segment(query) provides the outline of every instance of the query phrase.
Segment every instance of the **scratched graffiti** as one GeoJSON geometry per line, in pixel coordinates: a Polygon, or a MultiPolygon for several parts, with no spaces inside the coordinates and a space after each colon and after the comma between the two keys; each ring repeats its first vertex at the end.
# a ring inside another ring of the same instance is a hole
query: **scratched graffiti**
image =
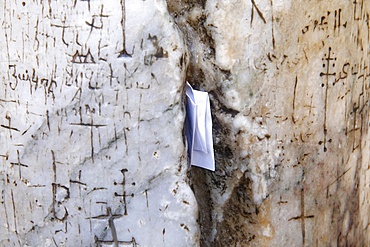
{"type": "Polygon", "coordinates": [[[170,190],[182,176],[157,179],[170,165],[184,167],[186,162],[177,159],[184,154],[181,140],[181,124],[182,112],[180,106],[182,82],[180,76],[184,71],[176,66],[185,51],[178,34],[170,21],[170,17],[161,12],[165,2],[117,0],[108,2],[75,0],[53,1],[21,1],[7,0],[0,4],[2,28],[0,32],[1,52],[0,79],[0,149],[1,219],[0,245],[13,246],[43,246],[47,243],[51,246],[126,246],[174,244],[170,234],[177,234],[181,238],[193,234],[183,229],[180,224],[195,225],[196,217],[179,218],[180,222],[173,228],[165,215],[187,208],[191,216],[193,209],[187,204],[179,204],[170,190]],[[174,119],[179,117],[178,124],[172,125],[162,134],[165,119],[174,119]],[[154,158],[153,153],[160,153],[164,159],[154,158]],[[145,234],[156,228],[160,229],[159,233],[145,234]],[[170,148],[174,143],[177,147],[175,152],[170,148]],[[166,184],[168,191],[161,188],[162,183],[166,184]],[[165,228],[169,234],[161,233],[165,228]]]}
{"type": "MultiPolygon", "coordinates": [[[[366,167],[369,161],[360,160],[365,153],[369,126],[369,98],[370,94],[369,79],[369,64],[367,47],[369,43],[368,20],[369,6],[360,0],[352,3],[336,3],[321,9],[322,11],[307,11],[303,19],[301,33],[297,31],[298,43],[302,45],[301,51],[293,55],[279,55],[279,52],[270,53],[267,58],[276,71],[294,71],[291,77],[292,107],[292,113],[290,117],[283,113],[274,116],[279,123],[288,123],[291,119],[292,133],[276,134],[279,141],[278,147],[280,152],[281,177],[288,178],[285,174],[289,170],[296,171],[295,182],[288,182],[286,187],[297,185],[293,196],[288,193],[282,193],[285,198],[291,197],[293,199],[276,201],[277,208],[287,209],[291,204],[297,209],[297,213],[289,215],[286,219],[288,223],[297,228],[297,232],[301,237],[300,245],[307,246],[327,243],[320,236],[320,227],[325,224],[321,219],[328,216],[332,219],[342,219],[346,217],[332,208],[344,204],[334,196],[340,193],[344,193],[347,200],[354,200],[353,207],[348,206],[346,210],[353,222],[351,228],[344,231],[362,235],[364,230],[359,226],[361,221],[358,217],[368,205],[368,201],[363,201],[362,205],[357,204],[356,200],[363,196],[358,195],[357,184],[364,178],[359,175],[365,171],[360,167],[363,161],[366,167]],[[347,174],[356,174],[352,178],[347,174]],[[312,75],[308,70],[315,71],[312,75]],[[312,47],[308,42],[312,42],[312,47]]],[[[359,240],[348,236],[339,236],[332,234],[330,242],[335,242],[339,245],[360,244],[359,240]]]]}
{"type": "Polygon", "coordinates": [[[0,5],[1,28],[0,33],[0,163],[0,224],[4,229],[0,234],[0,245],[9,246],[182,246],[197,246],[199,239],[204,246],[327,246],[365,246],[369,239],[369,117],[370,75],[369,67],[370,5],[365,0],[343,1],[288,1],[266,0],[223,1],[143,1],[121,0],[107,1],[75,0],[51,1],[25,1],[5,0],[0,5]],[[210,93],[213,116],[217,169],[215,173],[205,173],[195,168],[190,172],[197,203],[185,181],[187,171],[182,132],[181,90],[185,80],[210,93]],[[198,235],[198,209],[201,236],[198,235]]]}
{"type": "MultiPolygon", "coordinates": [[[[275,0],[217,1],[208,0],[202,18],[206,19],[206,25],[192,22],[191,18],[180,28],[194,40],[201,39],[213,52],[206,53],[189,49],[195,63],[191,64],[187,78],[204,91],[210,91],[213,114],[215,145],[216,173],[204,174],[195,168],[191,173],[200,209],[200,221],[204,246],[285,246],[366,245],[369,240],[369,193],[368,187],[369,149],[369,43],[370,37],[369,20],[370,6],[367,1],[279,1],[275,0]]],[[[182,14],[177,8],[172,7],[174,17],[182,14]]],[[[188,18],[184,13],[181,18],[188,18]]]]}

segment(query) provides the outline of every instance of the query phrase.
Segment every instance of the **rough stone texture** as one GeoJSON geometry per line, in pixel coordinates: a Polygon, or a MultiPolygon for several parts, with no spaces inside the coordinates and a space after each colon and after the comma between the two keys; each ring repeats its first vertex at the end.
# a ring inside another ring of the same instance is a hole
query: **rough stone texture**
{"type": "Polygon", "coordinates": [[[215,128],[216,173],[192,169],[192,182],[199,203],[202,237],[202,245],[207,246],[366,246],[369,242],[369,139],[369,75],[369,21],[370,5],[365,1],[323,1],[237,0],[217,1],[210,1],[184,4],[182,9],[173,8],[172,13],[183,32],[187,34],[191,55],[187,79],[202,89],[210,92],[213,109],[215,128]]]}
{"type": "Polygon", "coordinates": [[[93,245],[188,246],[339,246],[366,246],[370,240],[369,116],[370,74],[369,48],[370,30],[370,4],[363,0],[348,1],[236,0],[163,1],[146,0],[84,1],[25,1],[5,0],[0,3],[0,42],[1,54],[0,123],[1,191],[0,244],[6,246],[89,246],[93,245]],[[184,118],[182,88],[187,80],[196,88],[209,91],[213,113],[216,171],[212,172],[195,167],[188,170],[182,132],[184,118]]]}
{"type": "Polygon", "coordinates": [[[7,0],[0,3],[1,39],[0,134],[1,175],[0,246],[137,246],[196,246],[199,241],[199,227],[197,223],[197,205],[193,194],[186,182],[187,161],[182,135],[184,115],[182,108],[182,91],[185,74],[185,48],[183,40],[168,12],[164,1],[22,1],[7,0]]]}

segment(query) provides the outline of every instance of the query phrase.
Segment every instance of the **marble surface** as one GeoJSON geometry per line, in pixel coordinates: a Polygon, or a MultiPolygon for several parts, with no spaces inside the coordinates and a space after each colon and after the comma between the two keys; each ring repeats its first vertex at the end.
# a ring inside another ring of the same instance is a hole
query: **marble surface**
{"type": "Polygon", "coordinates": [[[191,175],[199,205],[203,246],[362,246],[369,242],[369,131],[369,22],[370,4],[365,1],[327,1],[231,0],[217,1],[209,0],[181,6],[170,6],[170,10],[182,30],[186,34],[191,54],[187,78],[199,89],[209,91],[213,107],[216,165],[216,173],[211,173],[193,169],[191,175]]]}
{"type": "Polygon", "coordinates": [[[168,12],[164,1],[7,1],[0,3],[1,37],[0,136],[1,173],[0,246],[196,246],[199,241],[199,227],[196,221],[198,211],[195,197],[186,181],[187,161],[182,133],[184,117],[182,94],[185,71],[185,46],[181,35],[168,12]]]}

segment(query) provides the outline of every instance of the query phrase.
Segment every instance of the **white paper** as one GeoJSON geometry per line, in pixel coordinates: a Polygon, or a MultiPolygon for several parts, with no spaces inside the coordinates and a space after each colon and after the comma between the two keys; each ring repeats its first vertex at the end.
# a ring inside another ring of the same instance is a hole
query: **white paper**
{"type": "Polygon", "coordinates": [[[200,167],[214,171],[215,169],[212,132],[212,122],[209,98],[208,93],[196,90],[195,91],[187,82],[186,95],[187,102],[186,107],[187,110],[185,127],[186,129],[186,134],[188,145],[188,151],[191,165],[200,167]]]}

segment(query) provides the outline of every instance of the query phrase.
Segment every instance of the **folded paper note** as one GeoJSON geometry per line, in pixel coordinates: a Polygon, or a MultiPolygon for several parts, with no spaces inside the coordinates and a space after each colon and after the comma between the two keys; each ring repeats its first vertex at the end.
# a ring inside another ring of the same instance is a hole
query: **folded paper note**
{"type": "Polygon", "coordinates": [[[193,89],[187,82],[186,95],[187,102],[186,107],[187,111],[185,124],[186,132],[186,136],[188,144],[188,151],[191,165],[200,167],[214,171],[215,167],[213,146],[212,131],[212,121],[210,107],[209,97],[207,92],[203,92],[193,89]]]}

